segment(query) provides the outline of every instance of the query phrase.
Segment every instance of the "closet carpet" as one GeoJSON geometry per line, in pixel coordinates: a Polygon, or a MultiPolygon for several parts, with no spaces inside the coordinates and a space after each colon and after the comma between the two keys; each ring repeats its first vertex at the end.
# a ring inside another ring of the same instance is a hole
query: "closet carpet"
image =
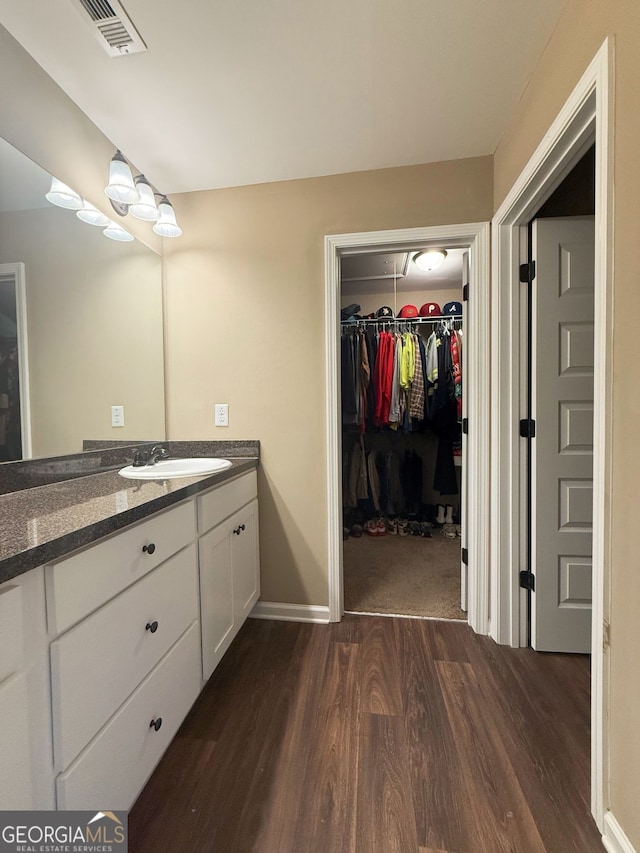
{"type": "Polygon", "coordinates": [[[432,538],[390,536],[372,537],[365,534],[359,538],[350,537],[344,541],[344,594],[345,610],[351,611],[466,620],[466,614],[460,607],[460,577],[461,539],[446,539],[438,530],[434,530],[432,538]]]}

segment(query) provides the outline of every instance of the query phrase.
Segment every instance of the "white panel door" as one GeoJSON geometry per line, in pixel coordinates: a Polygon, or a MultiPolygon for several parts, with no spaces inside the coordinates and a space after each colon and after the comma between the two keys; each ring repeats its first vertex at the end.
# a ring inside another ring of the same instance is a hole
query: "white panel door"
{"type": "Polygon", "coordinates": [[[531,568],[535,576],[535,590],[532,594],[532,645],[535,650],[586,653],[591,651],[593,443],[594,219],[590,217],[535,220],[533,224],[532,247],[536,270],[533,286],[532,341],[532,416],[536,422],[536,435],[532,443],[532,541],[531,568]]]}

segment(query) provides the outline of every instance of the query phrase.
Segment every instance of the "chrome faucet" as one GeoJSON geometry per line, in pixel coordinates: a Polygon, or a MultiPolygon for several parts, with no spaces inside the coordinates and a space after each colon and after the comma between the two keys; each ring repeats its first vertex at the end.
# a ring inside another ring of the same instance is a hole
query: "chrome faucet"
{"type": "Polygon", "coordinates": [[[152,465],[161,459],[165,459],[170,455],[166,447],[160,444],[153,446],[149,454],[148,463],[146,464],[152,465]]]}
{"type": "Polygon", "coordinates": [[[133,461],[133,467],[141,467],[147,465],[154,465],[158,460],[167,458],[169,454],[168,450],[163,445],[159,444],[154,446],[150,449],[144,448],[137,448],[134,450],[133,461]]]}

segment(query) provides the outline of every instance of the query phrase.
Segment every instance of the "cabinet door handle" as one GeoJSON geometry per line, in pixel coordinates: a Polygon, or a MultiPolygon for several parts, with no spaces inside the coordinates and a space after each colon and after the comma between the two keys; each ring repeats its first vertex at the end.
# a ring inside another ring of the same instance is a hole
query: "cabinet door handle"
{"type": "Polygon", "coordinates": [[[233,534],[240,535],[241,532],[245,530],[245,524],[242,524],[233,530],[233,534]]]}
{"type": "Polygon", "coordinates": [[[153,543],[149,543],[148,545],[144,545],[142,549],[142,551],[147,553],[150,555],[154,553],[156,549],[156,545],[153,543]]]}
{"type": "Polygon", "coordinates": [[[152,632],[150,633],[154,633],[157,631],[158,627],[158,622],[156,621],[146,623],[145,630],[152,632]]]}
{"type": "Polygon", "coordinates": [[[161,717],[158,717],[158,718],[154,720],[152,719],[150,723],[149,727],[154,729],[156,732],[160,730],[162,723],[163,722],[161,717]]]}

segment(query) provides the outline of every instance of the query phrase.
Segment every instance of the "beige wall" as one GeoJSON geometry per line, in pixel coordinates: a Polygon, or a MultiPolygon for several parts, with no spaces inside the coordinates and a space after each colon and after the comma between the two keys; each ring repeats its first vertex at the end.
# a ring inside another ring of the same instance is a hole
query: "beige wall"
{"type": "Polygon", "coordinates": [[[324,283],[323,237],[327,234],[481,221],[490,218],[492,191],[491,157],[189,194],[174,199],[185,236],[164,250],[167,316],[167,426],[169,438],[259,438],[263,446],[260,478],[261,546],[263,599],[280,602],[327,605],[327,522],[325,476],[326,454],[323,313],[324,283]],[[213,408],[216,401],[230,404],[230,424],[227,430],[213,427],[213,408]]]}
{"type": "Polygon", "coordinates": [[[606,36],[614,36],[615,62],[614,143],[613,157],[614,191],[614,278],[613,411],[614,415],[611,502],[611,621],[610,808],[635,848],[640,851],[640,688],[638,653],[640,649],[640,572],[636,534],[640,487],[640,455],[637,444],[637,424],[640,417],[640,397],[632,371],[640,360],[640,290],[637,279],[640,268],[640,160],[637,149],[640,136],[640,7],[637,0],[570,0],[543,58],[495,155],[495,204],[497,208],[606,36]]]}
{"type": "Polygon", "coordinates": [[[32,419],[33,456],[47,456],[82,451],[82,439],[145,439],[164,436],[164,393],[161,258],[139,242],[117,243],[104,237],[100,230],[80,222],[71,211],[51,207],[0,215],[0,263],[25,263],[32,419]],[[110,405],[125,406],[125,428],[111,428],[110,405]]]}

